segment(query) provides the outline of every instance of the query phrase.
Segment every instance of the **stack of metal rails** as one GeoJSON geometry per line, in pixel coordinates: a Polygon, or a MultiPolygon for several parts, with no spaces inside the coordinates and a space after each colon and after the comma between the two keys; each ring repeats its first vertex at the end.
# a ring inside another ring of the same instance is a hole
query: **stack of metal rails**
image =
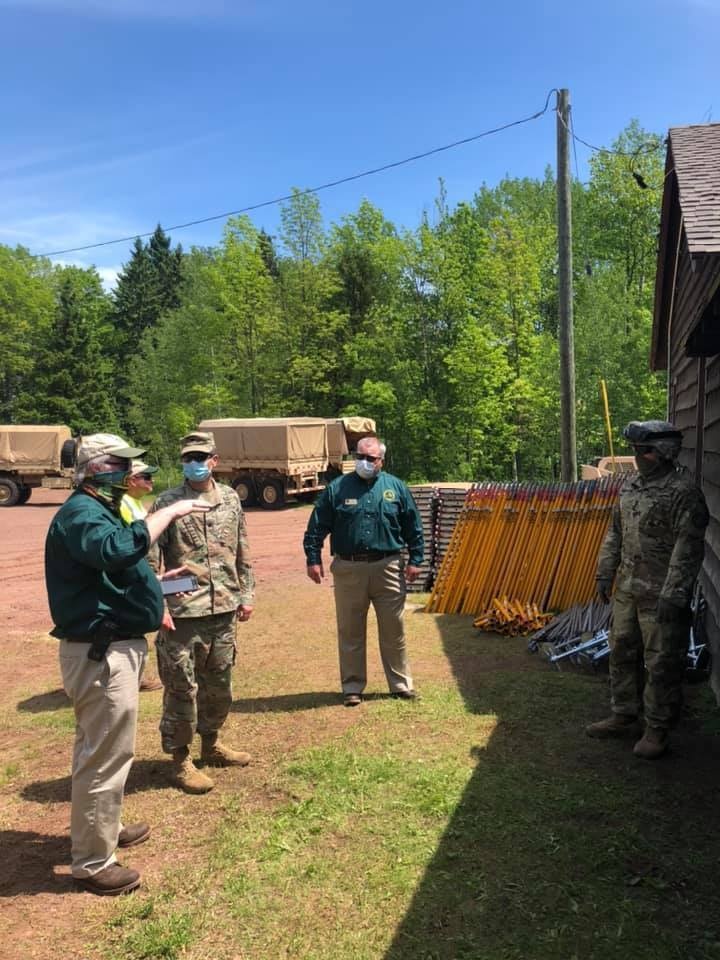
{"type": "Polygon", "coordinates": [[[456,483],[454,484],[427,484],[411,485],[410,489],[417,505],[421,517],[425,547],[421,574],[414,583],[407,585],[410,592],[428,592],[432,587],[438,570],[449,545],[455,525],[463,507],[467,491],[473,486],[469,483],[456,483]]]}

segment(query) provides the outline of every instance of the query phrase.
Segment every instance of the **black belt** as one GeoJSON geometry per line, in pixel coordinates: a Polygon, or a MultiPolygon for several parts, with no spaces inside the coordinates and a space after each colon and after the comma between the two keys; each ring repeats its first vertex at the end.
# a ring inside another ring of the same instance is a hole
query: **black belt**
{"type": "Polygon", "coordinates": [[[100,663],[105,657],[109,648],[112,643],[125,641],[133,639],[144,639],[144,637],[139,635],[127,636],[106,632],[90,637],[81,637],[79,636],[62,638],[68,642],[75,643],[85,643],[89,645],[87,655],[89,659],[100,663]]]}
{"type": "Polygon", "coordinates": [[[338,554],[339,559],[346,561],[353,561],[374,562],[389,557],[400,555],[400,551],[368,551],[348,555],[338,554]]]}

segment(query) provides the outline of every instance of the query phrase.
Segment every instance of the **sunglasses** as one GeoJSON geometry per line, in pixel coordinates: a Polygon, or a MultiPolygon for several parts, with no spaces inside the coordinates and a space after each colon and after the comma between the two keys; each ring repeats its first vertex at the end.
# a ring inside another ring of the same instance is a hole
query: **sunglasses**
{"type": "Polygon", "coordinates": [[[153,475],[148,473],[144,473],[135,475],[137,477],[143,480],[148,481],[152,481],[153,479],[153,475]]]}
{"type": "Polygon", "coordinates": [[[183,463],[196,462],[204,462],[214,455],[204,452],[191,452],[181,456],[181,460],[183,463]]]}
{"type": "Polygon", "coordinates": [[[356,460],[364,460],[368,461],[372,463],[378,462],[382,460],[382,456],[373,456],[365,453],[355,452],[354,456],[356,460]]]}

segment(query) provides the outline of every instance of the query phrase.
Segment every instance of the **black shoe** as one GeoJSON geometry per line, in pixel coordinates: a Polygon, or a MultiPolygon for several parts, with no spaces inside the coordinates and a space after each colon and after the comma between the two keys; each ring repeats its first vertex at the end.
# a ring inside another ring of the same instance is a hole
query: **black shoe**
{"type": "Polygon", "coordinates": [[[410,700],[414,700],[418,699],[418,693],[414,690],[403,689],[405,690],[401,690],[391,691],[391,697],[394,699],[410,700]]]}
{"type": "Polygon", "coordinates": [[[343,705],[346,707],[356,707],[362,703],[362,694],[356,694],[350,693],[343,696],[343,705]]]}

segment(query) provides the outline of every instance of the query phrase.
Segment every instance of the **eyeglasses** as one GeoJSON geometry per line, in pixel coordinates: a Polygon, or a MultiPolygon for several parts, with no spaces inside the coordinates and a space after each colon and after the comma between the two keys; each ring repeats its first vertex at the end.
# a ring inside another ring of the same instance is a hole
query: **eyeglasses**
{"type": "Polygon", "coordinates": [[[354,455],[356,460],[364,460],[368,461],[372,463],[378,462],[382,460],[382,456],[374,456],[356,451],[354,455]]]}
{"type": "Polygon", "coordinates": [[[183,463],[196,462],[204,462],[213,455],[206,452],[191,452],[181,456],[181,460],[183,463]]]}
{"type": "Polygon", "coordinates": [[[135,476],[140,479],[147,481],[152,481],[153,479],[153,475],[148,473],[142,473],[140,474],[136,474],[135,476]]]}

